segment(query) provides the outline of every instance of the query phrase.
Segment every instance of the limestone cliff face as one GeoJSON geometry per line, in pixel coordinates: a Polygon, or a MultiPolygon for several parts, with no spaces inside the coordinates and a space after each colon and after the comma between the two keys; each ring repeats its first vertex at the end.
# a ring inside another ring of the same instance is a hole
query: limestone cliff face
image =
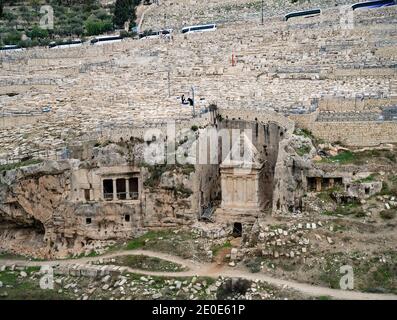
{"type": "Polygon", "coordinates": [[[275,185],[273,203],[273,213],[290,212],[301,210],[302,206],[301,200],[304,192],[304,186],[306,174],[313,166],[311,159],[316,153],[316,149],[314,148],[310,139],[292,134],[290,134],[284,138],[280,143],[278,157],[275,170],[275,185]]]}
{"type": "Polygon", "coordinates": [[[141,234],[144,230],[179,226],[190,223],[197,217],[194,213],[197,207],[193,193],[196,179],[194,167],[163,166],[147,167],[131,162],[131,146],[110,144],[93,150],[87,158],[61,161],[49,161],[0,173],[0,249],[22,254],[44,258],[60,257],[92,251],[111,241],[129,239],[141,234]],[[108,180],[114,188],[110,198],[104,198],[104,180],[108,180]],[[136,198],[127,198],[124,189],[128,184],[131,192],[140,193],[136,198]],[[137,185],[127,183],[130,179],[136,179],[137,185]]]}
{"type": "Polygon", "coordinates": [[[0,219],[1,223],[0,234],[1,241],[0,248],[6,249],[24,254],[34,254],[42,257],[49,255],[51,242],[49,240],[53,231],[54,221],[53,222],[54,213],[62,208],[68,196],[69,186],[69,163],[65,162],[47,162],[43,163],[5,172],[0,177],[0,219]]]}
{"type": "Polygon", "coordinates": [[[186,172],[180,167],[172,166],[168,168],[167,167],[151,169],[152,172],[144,171],[144,178],[146,185],[143,195],[144,199],[143,214],[145,225],[151,228],[166,227],[164,226],[173,227],[180,225],[193,222],[196,217],[195,210],[196,206],[194,205],[193,196],[194,185],[193,183],[195,172],[191,171],[186,172]],[[153,175],[160,175],[156,181],[153,181],[153,175]]]}

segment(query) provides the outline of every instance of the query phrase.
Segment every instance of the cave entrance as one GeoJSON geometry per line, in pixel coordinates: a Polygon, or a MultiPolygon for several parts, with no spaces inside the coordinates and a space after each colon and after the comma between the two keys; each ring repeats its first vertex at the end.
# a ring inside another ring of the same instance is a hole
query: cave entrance
{"type": "Polygon", "coordinates": [[[309,191],[316,191],[317,187],[317,181],[315,177],[307,177],[307,187],[309,191]]]}
{"type": "Polygon", "coordinates": [[[44,225],[41,221],[34,219],[34,220],[32,224],[32,228],[36,233],[40,235],[44,235],[45,233],[45,229],[44,225]]]}
{"type": "Polygon", "coordinates": [[[233,226],[233,231],[232,233],[233,237],[238,238],[238,237],[242,237],[242,224],[238,222],[235,222],[233,226]]]}

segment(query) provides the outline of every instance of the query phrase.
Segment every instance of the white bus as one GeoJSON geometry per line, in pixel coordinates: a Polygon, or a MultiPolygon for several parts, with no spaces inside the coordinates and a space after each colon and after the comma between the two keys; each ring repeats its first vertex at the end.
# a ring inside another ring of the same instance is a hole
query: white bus
{"type": "Polygon", "coordinates": [[[182,32],[182,34],[190,33],[205,32],[211,31],[215,31],[217,28],[216,24],[208,24],[204,25],[199,25],[184,27],[181,32],[182,32]]]}
{"type": "Polygon", "coordinates": [[[163,29],[165,30],[156,31],[144,32],[139,34],[139,39],[143,40],[144,39],[148,39],[165,38],[170,38],[173,31],[173,29],[163,29]]]}
{"type": "Polygon", "coordinates": [[[24,48],[22,48],[17,45],[6,45],[2,47],[0,47],[0,51],[11,52],[15,52],[27,50],[24,48]]]}
{"type": "Polygon", "coordinates": [[[82,45],[83,44],[82,40],[78,39],[73,40],[67,41],[66,41],[62,43],[57,44],[56,42],[52,42],[49,44],[49,48],[52,49],[62,49],[67,48],[78,47],[82,45]]]}
{"type": "Polygon", "coordinates": [[[95,37],[95,38],[91,40],[91,45],[100,45],[112,43],[119,42],[120,42],[124,39],[120,36],[115,35],[113,36],[103,36],[95,37]]]}

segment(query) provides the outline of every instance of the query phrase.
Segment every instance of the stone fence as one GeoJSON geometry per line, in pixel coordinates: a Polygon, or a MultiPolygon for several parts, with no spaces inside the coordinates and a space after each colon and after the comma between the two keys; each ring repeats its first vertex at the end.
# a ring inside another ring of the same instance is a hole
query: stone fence
{"type": "Polygon", "coordinates": [[[128,271],[128,267],[123,267],[112,265],[92,265],[72,264],[69,265],[63,265],[55,267],[54,274],[59,275],[68,275],[76,277],[82,277],[97,278],[106,276],[110,275],[116,277],[128,271]]]}
{"type": "Polygon", "coordinates": [[[313,121],[317,112],[309,115],[294,115],[289,117],[296,122],[297,127],[305,128],[310,131],[317,138],[319,138],[329,142],[340,142],[346,145],[359,147],[372,146],[376,146],[382,144],[393,143],[397,143],[397,122],[393,121],[345,121],[318,121],[313,121]]]}

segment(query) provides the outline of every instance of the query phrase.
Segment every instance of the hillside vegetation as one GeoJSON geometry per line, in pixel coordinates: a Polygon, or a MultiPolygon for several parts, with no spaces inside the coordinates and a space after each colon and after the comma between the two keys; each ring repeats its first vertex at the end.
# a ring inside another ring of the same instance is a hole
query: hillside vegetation
{"type": "Polygon", "coordinates": [[[61,42],[64,39],[97,35],[111,32],[124,27],[124,22],[130,20],[130,27],[135,26],[135,9],[141,0],[118,0],[107,4],[103,4],[98,0],[51,0],[43,1],[39,0],[21,1],[10,1],[0,0],[0,46],[7,45],[19,45],[23,47],[27,47],[41,45],[47,45],[52,41],[57,41],[61,42]],[[39,25],[45,13],[39,11],[43,5],[51,5],[54,12],[54,29],[46,29],[39,25]]]}

